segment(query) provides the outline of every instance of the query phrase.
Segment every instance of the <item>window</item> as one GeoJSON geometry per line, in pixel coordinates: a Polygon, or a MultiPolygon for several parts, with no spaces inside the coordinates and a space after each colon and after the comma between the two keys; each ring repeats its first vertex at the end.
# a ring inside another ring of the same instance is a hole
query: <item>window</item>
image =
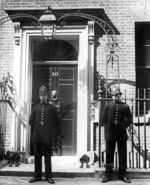
{"type": "Polygon", "coordinates": [[[33,55],[33,61],[74,61],[78,60],[78,52],[76,50],[69,42],[61,40],[50,40],[48,41],[37,41],[33,42],[33,46],[34,50],[33,55]]]}
{"type": "MultiPolygon", "coordinates": [[[[142,98],[140,99],[146,98],[150,98],[150,23],[146,23],[141,22],[143,23],[136,23],[135,26],[135,37],[136,59],[136,79],[137,97],[142,98]]],[[[139,112],[138,109],[136,110],[141,114],[149,113],[150,109],[150,101],[145,101],[141,100],[135,105],[139,105],[135,107],[138,107],[139,107],[139,112]]]]}

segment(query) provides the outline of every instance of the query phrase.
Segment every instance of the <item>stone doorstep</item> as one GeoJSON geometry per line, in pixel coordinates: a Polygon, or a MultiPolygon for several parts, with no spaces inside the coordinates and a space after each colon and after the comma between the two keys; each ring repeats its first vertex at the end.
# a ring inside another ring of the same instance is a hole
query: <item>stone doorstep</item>
{"type": "MultiPolygon", "coordinates": [[[[144,169],[140,168],[142,169],[134,168],[128,168],[127,171],[127,176],[131,179],[150,179],[150,168],[148,169],[144,169]]],[[[96,169],[95,172],[95,178],[102,178],[104,174],[105,169],[103,168],[98,168],[100,169],[96,169]]],[[[113,177],[111,178],[117,179],[118,177],[118,170],[114,169],[113,172],[113,177]]]]}
{"type": "MultiPolygon", "coordinates": [[[[104,168],[104,167],[99,168],[97,167],[94,169],[90,169],[82,168],[84,169],[78,168],[70,168],[68,167],[67,169],[63,170],[61,169],[60,171],[55,169],[53,172],[53,176],[57,178],[73,178],[77,177],[94,178],[99,178],[101,179],[103,177],[105,169],[104,168]]],[[[32,166],[29,164],[21,165],[18,167],[10,167],[5,164],[5,166],[1,169],[0,170],[0,176],[33,176],[33,163],[32,166]]],[[[134,168],[136,169],[127,169],[127,176],[131,179],[150,179],[150,169],[138,169],[134,168]]],[[[113,179],[117,179],[118,177],[118,172],[115,168],[113,174],[113,179]]],[[[44,176],[44,171],[43,173],[43,178],[44,176]]]]}

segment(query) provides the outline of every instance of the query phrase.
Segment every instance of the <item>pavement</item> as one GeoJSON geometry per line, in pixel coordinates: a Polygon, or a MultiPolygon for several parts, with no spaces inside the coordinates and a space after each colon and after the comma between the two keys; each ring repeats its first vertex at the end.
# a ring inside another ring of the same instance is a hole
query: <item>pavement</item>
{"type": "MultiPolygon", "coordinates": [[[[102,183],[101,180],[102,179],[94,178],[54,178],[55,184],[58,185],[103,185],[101,184],[106,185],[124,185],[127,183],[115,179],[106,183],[102,183]]],[[[48,185],[49,183],[43,179],[42,181],[31,183],[28,182],[30,178],[31,177],[22,177],[0,176],[0,185],[25,185],[29,184],[38,185],[48,185]]],[[[150,185],[150,179],[132,179],[132,181],[131,185],[150,185]]]]}

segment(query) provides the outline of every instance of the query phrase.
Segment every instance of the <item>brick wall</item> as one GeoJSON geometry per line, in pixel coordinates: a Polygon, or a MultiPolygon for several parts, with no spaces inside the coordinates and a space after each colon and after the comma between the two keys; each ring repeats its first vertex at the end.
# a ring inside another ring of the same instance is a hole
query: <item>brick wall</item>
{"type": "MultiPolygon", "coordinates": [[[[95,8],[93,7],[99,8],[103,7],[106,13],[106,14],[117,29],[119,33],[117,36],[120,50],[115,54],[119,55],[120,75],[120,79],[125,79],[135,83],[135,54],[134,25],[135,21],[132,15],[132,11],[136,9],[144,6],[144,0],[101,0],[75,0],[77,1],[69,0],[36,0],[0,0],[0,18],[6,16],[4,9],[15,8],[41,8],[45,9],[48,5],[52,5],[54,9],[73,8],[95,8]]],[[[0,78],[4,74],[8,72],[13,73],[13,47],[14,43],[13,34],[14,34],[13,25],[11,20],[0,27],[0,78]]],[[[106,77],[106,56],[109,54],[106,50],[106,44],[107,38],[104,36],[99,38],[100,45],[96,51],[97,71],[105,77],[106,77]]],[[[121,83],[121,89],[124,93],[126,91],[128,97],[135,97],[135,86],[125,83],[121,83]]],[[[114,63],[114,71],[110,73],[112,78],[116,78],[116,68],[114,63]]],[[[7,118],[8,129],[8,133],[10,133],[9,129],[11,124],[10,118],[7,118]]],[[[10,141],[10,137],[7,137],[7,146],[10,141]]]]}

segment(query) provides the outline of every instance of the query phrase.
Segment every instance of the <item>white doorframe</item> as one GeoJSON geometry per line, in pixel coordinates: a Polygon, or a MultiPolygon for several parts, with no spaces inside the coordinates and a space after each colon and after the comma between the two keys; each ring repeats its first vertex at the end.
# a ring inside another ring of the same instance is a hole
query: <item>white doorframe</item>
{"type": "MultiPolygon", "coordinates": [[[[78,80],[77,84],[78,88],[77,101],[78,99],[77,110],[77,156],[80,156],[84,154],[87,150],[87,133],[88,111],[88,84],[89,80],[88,75],[88,42],[88,26],[80,27],[82,26],[72,29],[71,28],[71,27],[63,29],[58,29],[56,33],[56,37],[62,37],[66,38],[69,37],[78,36],[79,40],[79,47],[78,68],[78,80]]],[[[23,33],[23,40],[21,68],[21,85],[20,89],[22,101],[23,101],[25,106],[24,107],[27,117],[28,119],[31,111],[31,102],[32,96],[31,98],[32,90],[32,60],[31,56],[32,52],[31,53],[32,48],[30,48],[30,38],[34,36],[39,36],[41,35],[40,30],[24,30],[23,33]]],[[[27,122],[26,143],[26,150],[29,151],[30,143],[30,127],[27,122]]]]}

